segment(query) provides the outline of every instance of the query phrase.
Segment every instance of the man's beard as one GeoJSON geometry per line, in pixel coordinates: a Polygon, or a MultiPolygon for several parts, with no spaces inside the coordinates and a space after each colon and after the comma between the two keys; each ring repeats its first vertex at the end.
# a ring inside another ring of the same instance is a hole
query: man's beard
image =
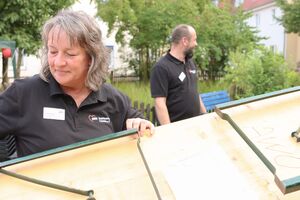
{"type": "Polygon", "coordinates": [[[189,48],[185,50],[184,53],[186,59],[191,59],[193,56],[193,52],[194,48],[189,48]]]}

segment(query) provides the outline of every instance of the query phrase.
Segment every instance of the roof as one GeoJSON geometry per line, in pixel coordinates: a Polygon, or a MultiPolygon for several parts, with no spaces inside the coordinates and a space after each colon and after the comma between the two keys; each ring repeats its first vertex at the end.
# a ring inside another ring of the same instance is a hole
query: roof
{"type": "Polygon", "coordinates": [[[255,8],[259,7],[275,2],[275,0],[244,0],[243,7],[243,9],[247,11],[247,10],[251,10],[255,8]]]}

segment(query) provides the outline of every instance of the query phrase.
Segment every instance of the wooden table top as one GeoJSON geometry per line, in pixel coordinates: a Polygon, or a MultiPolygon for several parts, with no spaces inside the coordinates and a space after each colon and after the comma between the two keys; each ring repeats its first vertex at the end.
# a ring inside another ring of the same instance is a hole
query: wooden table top
{"type": "MultiPolygon", "coordinates": [[[[38,179],[82,190],[93,190],[95,199],[149,200],[158,199],[174,200],[187,199],[269,199],[296,200],[300,199],[300,190],[284,194],[274,180],[274,175],[231,125],[215,112],[204,115],[157,127],[153,136],[140,138],[140,142],[131,136],[127,136],[66,151],[19,163],[6,165],[2,163],[3,169],[38,179]],[[148,172],[142,157],[143,155],[149,170],[148,172]],[[137,146],[140,145],[142,155],[137,146]],[[149,177],[153,176],[153,184],[149,177]]],[[[289,136],[290,132],[298,128],[299,122],[298,114],[300,110],[300,92],[294,92],[221,110],[230,116],[255,144],[276,170],[276,174],[281,181],[296,177],[300,174],[299,145],[289,136]]],[[[87,199],[85,196],[46,187],[31,183],[8,176],[0,173],[0,200],[12,198],[25,200],[34,199],[53,200],[70,199],[74,200],[87,199]]]]}

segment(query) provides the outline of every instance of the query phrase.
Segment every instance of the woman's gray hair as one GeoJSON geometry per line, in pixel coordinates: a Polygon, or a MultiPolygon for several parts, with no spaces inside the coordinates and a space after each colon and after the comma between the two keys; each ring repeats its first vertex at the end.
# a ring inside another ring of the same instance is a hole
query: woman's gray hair
{"type": "Polygon", "coordinates": [[[102,36],[101,31],[98,24],[95,19],[91,17],[85,13],[80,11],[62,10],[57,15],[50,19],[44,24],[41,35],[42,35],[43,46],[41,58],[42,62],[42,67],[40,72],[40,76],[43,80],[47,81],[49,80],[50,70],[47,56],[48,52],[48,47],[47,45],[50,31],[57,27],[68,35],[71,44],[74,44],[76,42],[83,48],[84,48],[91,59],[91,63],[88,72],[85,84],[87,87],[94,91],[98,90],[106,78],[108,73],[108,59],[109,53],[108,48],[105,47],[102,41],[102,36]]]}

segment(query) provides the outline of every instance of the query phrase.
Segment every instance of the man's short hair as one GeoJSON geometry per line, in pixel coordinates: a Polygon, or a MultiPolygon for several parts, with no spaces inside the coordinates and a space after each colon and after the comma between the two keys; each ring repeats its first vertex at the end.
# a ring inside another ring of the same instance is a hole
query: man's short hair
{"type": "Polygon", "coordinates": [[[191,26],[186,24],[181,24],[179,25],[178,25],[173,29],[171,37],[171,42],[177,44],[178,44],[180,40],[184,37],[186,37],[190,39],[191,35],[190,30],[191,26]]]}

